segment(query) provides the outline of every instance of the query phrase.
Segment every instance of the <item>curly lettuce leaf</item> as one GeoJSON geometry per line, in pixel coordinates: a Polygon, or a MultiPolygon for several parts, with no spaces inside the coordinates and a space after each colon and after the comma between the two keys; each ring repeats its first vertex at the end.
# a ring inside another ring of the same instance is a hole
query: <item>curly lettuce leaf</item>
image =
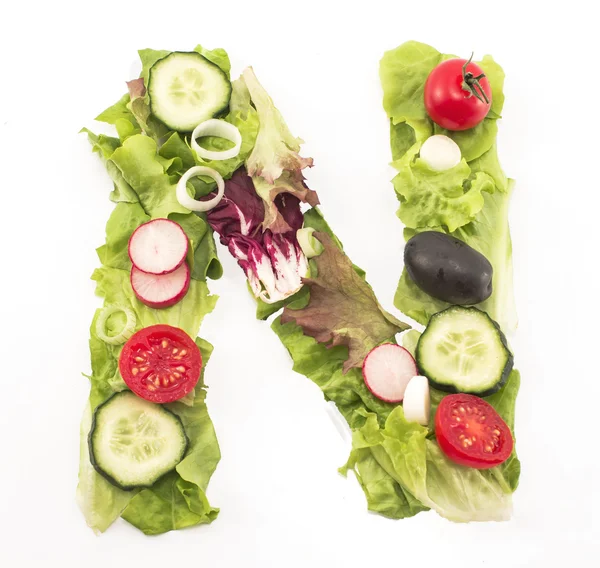
{"type": "Polygon", "coordinates": [[[245,162],[248,175],[252,176],[257,193],[264,201],[265,215],[263,221],[263,230],[269,230],[276,234],[284,233],[290,230],[276,204],[276,199],[283,194],[292,194],[300,200],[314,206],[319,202],[317,194],[306,186],[302,172],[303,168],[312,166],[312,158],[302,158],[299,154],[302,139],[293,137],[280,112],[274,105],[272,100],[257,79],[252,68],[247,68],[240,79],[234,83],[234,91],[232,97],[232,108],[243,114],[255,112],[258,118],[259,126],[254,147],[245,162]]]}
{"type": "Polygon", "coordinates": [[[383,106],[394,125],[403,122],[414,120],[429,120],[424,105],[424,88],[428,75],[442,60],[442,54],[429,45],[413,41],[409,41],[392,50],[386,52],[380,61],[380,78],[384,91],[383,106]]]}
{"type": "Polygon", "coordinates": [[[410,228],[446,226],[450,232],[470,222],[482,208],[484,203],[482,192],[494,192],[493,180],[485,173],[479,172],[471,176],[471,169],[464,160],[450,170],[442,172],[431,170],[424,161],[419,158],[412,160],[410,151],[403,160],[401,170],[393,180],[393,184],[401,202],[398,215],[405,225],[410,228]]]}
{"type": "Polygon", "coordinates": [[[312,166],[312,158],[302,158],[299,153],[302,140],[293,136],[279,111],[268,94],[259,82],[250,66],[242,74],[243,80],[250,95],[252,102],[258,113],[260,124],[259,131],[255,146],[246,164],[247,169],[250,176],[261,176],[271,184],[280,177],[283,171],[298,172],[307,167],[312,166]]]}
{"type": "Polygon", "coordinates": [[[219,67],[226,75],[229,80],[230,77],[231,65],[229,57],[226,51],[222,48],[216,48],[211,50],[204,48],[199,44],[193,49],[198,53],[219,67]]]}
{"type": "Polygon", "coordinates": [[[509,189],[509,181],[500,164],[497,152],[497,147],[495,142],[492,147],[484,154],[469,163],[473,173],[483,172],[489,175],[493,180],[496,187],[502,192],[507,192],[509,189]]]}
{"type": "Polygon", "coordinates": [[[314,236],[323,244],[324,250],[315,260],[317,276],[303,279],[304,284],[310,288],[310,302],[301,309],[292,309],[287,305],[282,315],[282,323],[293,321],[302,327],[304,334],[314,338],[319,342],[331,346],[344,345],[348,347],[348,358],[343,365],[345,373],[354,367],[360,367],[367,353],[378,344],[391,340],[397,333],[410,327],[382,309],[371,288],[355,271],[351,262],[326,233],[315,232],[314,236]]]}
{"type": "Polygon", "coordinates": [[[111,160],[119,169],[125,180],[137,194],[146,213],[153,218],[166,218],[171,213],[189,213],[188,209],[180,205],[176,197],[176,184],[172,182],[164,166],[157,158],[157,144],[152,138],[142,135],[135,135],[124,141],[123,145],[116,149],[111,156],[111,160]]]}

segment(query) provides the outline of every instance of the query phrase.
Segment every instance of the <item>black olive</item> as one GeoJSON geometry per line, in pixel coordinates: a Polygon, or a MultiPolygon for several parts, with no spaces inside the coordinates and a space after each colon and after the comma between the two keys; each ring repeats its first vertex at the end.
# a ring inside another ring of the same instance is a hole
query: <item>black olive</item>
{"type": "Polygon", "coordinates": [[[416,234],[407,242],[404,253],[404,263],[410,277],[420,289],[437,299],[453,304],[462,305],[472,305],[482,302],[491,295],[493,268],[486,257],[462,241],[444,233],[429,231],[416,234]]]}

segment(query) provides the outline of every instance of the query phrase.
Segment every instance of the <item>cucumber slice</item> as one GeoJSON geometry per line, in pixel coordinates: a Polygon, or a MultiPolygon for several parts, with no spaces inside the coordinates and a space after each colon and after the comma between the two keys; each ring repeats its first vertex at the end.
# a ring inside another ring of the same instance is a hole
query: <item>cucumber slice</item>
{"type": "Polygon", "coordinates": [[[170,129],[181,132],[191,132],[197,125],[226,111],[231,97],[232,86],[225,73],[217,66],[198,53],[194,52],[173,52],[155,63],[149,70],[148,94],[152,113],[170,129]]]}
{"type": "Polygon", "coordinates": [[[419,340],[416,351],[417,364],[422,374],[426,376],[436,388],[450,392],[460,392],[486,396],[499,390],[508,377],[513,366],[513,356],[509,349],[504,335],[497,324],[484,312],[476,308],[467,308],[460,306],[453,306],[434,315],[419,340]]]}
{"type": "Polygon", "coordinates": [[[151,403],[140,398],[129,391],[123,391],[114,395],[96,409],[88,439],[89,445],[90,460],[95,469],[112,484],[124,490],[129,490],[140,487],[148,487],[165,474],[173,469],[182,459],[187,449],[188,441],[180,418],[161,405],[151,403]]]}

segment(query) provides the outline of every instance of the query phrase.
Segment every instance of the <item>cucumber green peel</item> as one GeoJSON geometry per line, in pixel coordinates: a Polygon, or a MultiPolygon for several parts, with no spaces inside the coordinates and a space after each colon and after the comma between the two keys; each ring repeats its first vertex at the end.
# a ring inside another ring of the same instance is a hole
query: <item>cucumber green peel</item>
{"type": "Polygon", "coordinates": [[[182,460],[188,446],[188,440],[181,419],[164,406],[143,400],[129,391],[125,391],[115,394],[97,408],[94,414],[88,440],[91,463],[99,474],[106,478],[110,483],[125,491],[152,486],[156,481],[173,469],[182,460]]]}
{"type": "Polygon", "coordinates": [[[450,392],[461,392],[482,396],[486,396],[498,391],[505,383],[513,367],[513,356],[508,347],[504,336],[497,324],[486,313],[474,308],[467,308],[460,306],[453,306],[433,316],[417,344],[416,359],[420,370],[436,388],[450,392]]]}

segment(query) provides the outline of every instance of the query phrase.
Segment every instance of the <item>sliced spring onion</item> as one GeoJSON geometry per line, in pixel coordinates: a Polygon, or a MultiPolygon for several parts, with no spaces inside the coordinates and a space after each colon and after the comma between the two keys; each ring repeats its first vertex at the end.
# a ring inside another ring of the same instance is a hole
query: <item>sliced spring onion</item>
{"type": "Polygon", "coordinates": [[[221,175],[214,169],[202,166],[196,166],[191,168],[182,176],[177,185],[176,192],[176,197],[181,205],[192,211],[201,212],[206,212],[216,207],[223,197],[225,188],[224,181],[221,175]],[[186,185],[188,180],[197,176],[206,176],[211,178],[217,183],[217,195],[212,199],[205,201],[199,201],[194,199],[188,194],[186,185]]]}
{"type": "Polygon", "coordinates": [[[198,156],[204,159],[211,160],[224,160],[236,157],[240,152],[242,141],[242,137],[240,132],[237,127],[223,120],[217,119],[209,119],[199,124],[193,131],[191,137],[191,146],[198,156]],[[225,139],[230,141],[235,145],[231,148],[223,151],[213,151],[200,147],[196,141],[198,137],[213,136],[225,139]]]}
{"type": "Polygon", "coordinates": [[[319,255],[323,252],[324,248],[321,242],[319,241],[313,236],[314,228],[306,227],[307,228],[302,228],[297,231],[296,236],[299,244],[304,254],[308,259],[319,255]]]}
{"type": "Polygon", "coordinates": [[[117,345],[125,343],[134,333],[137,321],[135,314],[132,310],[126,307],[118,306],[106,306],[100,313],[96,322],[96,333],[99,338],[106,343],[112,345],[117,345]],[[119,312],[123,312],[126,317],[126,322],[122,330],[117,334],[113,336],[107,335],[105,328],[108,318],[112,315],[119,312]]]}

